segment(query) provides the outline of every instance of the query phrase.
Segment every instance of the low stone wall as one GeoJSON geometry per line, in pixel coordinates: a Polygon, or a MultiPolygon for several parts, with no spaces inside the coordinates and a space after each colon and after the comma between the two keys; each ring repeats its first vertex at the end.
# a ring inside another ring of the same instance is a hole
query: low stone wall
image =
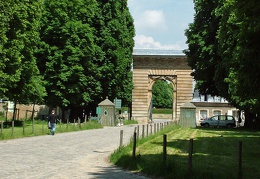
{"type": "MultiPolygon", "coordinates": [[[[0,109],[5,115],[6,116],[7,114],[7,119],[12,119],[13,117],[14,112],[15,114],[15,119],[18,120],[24,119],[28,119],[32,117],[33,107],[32,103],[31,105],[17,104],[16,109],[15,111],[13,108],[8,108],[8,110],[5,109],[2,104],[0,109]]],[[[48,117],[49,111],[49,107],[45,105],[35,105],[34,108],[34,117],[37,117],[42,118],[42,115],[45,119],[47,115],[48,117]]]]}

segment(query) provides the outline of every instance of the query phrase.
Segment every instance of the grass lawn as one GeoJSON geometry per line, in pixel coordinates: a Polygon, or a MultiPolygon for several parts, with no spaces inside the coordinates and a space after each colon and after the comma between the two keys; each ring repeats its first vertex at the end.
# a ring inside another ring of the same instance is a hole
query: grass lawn
{"type": "Polygon", "coordinates": [[[208,178],[213,179],[238,178],[238,142],[242,140],[242,170],[243,178],[247,179],[255,179],[260,177],[260,131],[249,131],[241,129],[209,128],[183,128],[174,125],[170,125],[155,135],[137,141],[136,156],[137,154],[135,161],[132,157],[133,144],[122,147],[116,151],[110,156],[110,160],[116,165],[129,170],[140,172],[149,176],[167,178],[208,178]],[[189,138],[193,138],[192,175],[189,175],[188,168],[189,138]],[[163,134],[167,134],[167,153],[166,162],[163,162],[163,134]]]}
{"type": "Polygon", "coordinates": [[[172,114],[173,110],[172,109],[162,108],[153,108],[152,110],[153,114],[172,114]]]}
{"type": "MultiPolygon", "coordinates": [[[[20,125],[16,125],[13,129],[11,124],[6,128],[1,128],[0,126],[0,140],[4,140],[16,138],[29,137],[34,136],[45,135],[50,134],[50,130],[47,127],[47,121],[38,120],[34,120],[34,125],[32,125],[32,121],[27,119],[24,123],[24,127],[23,125],[23,121],[18,121],[20,125]]],[[[56,133],[61,133],[77,131],[83,130],[94,129],[103,128],[103,127],[98,121],[94,120],[90,121],[92,122],[81,123],[80,128],[78,124],[79,123],[69,123],[68,125],[65,123],[57,123],[56,128],[56,133]]],[[[123,120],[123,124],[126,125],[137,124],[138,122],[134,120],[123,120]]]]}
{"type": "MultiPolygon", "coordinates": [[[[13,128],[12,127],[11,125],[6,128],[1,128],[0,131],[0,140],[4,140],[16,138],[29,137],[34,136],[45,135],[50,134],[50,130],[47,127],[47,121],[37,120],[35,120],[33,125],[31,120],[24,121],[24,125],[23,126],[22,121],[18,121],[22,123],[20,125],[13,128]]],[[[95,121],[90,121],[92,122],[81,123],[80,128],[77,122],[75,125],[73,123],[69,123],[68,125],[64,123],[57,123],[56,128],[56,133],[60,133],[76,131],[92,129],[104,128],[103,127],[99,122],[95,121]]]]}

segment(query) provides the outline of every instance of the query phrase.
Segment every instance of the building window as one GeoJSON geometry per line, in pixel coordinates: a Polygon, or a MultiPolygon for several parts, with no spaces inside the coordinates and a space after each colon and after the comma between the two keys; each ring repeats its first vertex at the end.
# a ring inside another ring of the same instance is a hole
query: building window
{"type": "Polygon", "coordinates": [[[200,120],[205,120],[208,116],[208,111],[206,110],[200,110],[200,120]]]}
{"type": "Polygon", "coordinates": [[[216,115],[221,115],[221,111],[219,110],[214,110],[213,113],[214,117],[216,115]]]}

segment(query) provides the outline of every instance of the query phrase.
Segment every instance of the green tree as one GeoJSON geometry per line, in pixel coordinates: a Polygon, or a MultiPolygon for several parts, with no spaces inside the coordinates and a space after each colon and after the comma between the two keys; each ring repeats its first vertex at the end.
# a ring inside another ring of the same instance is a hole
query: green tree
{"type": "Polygon", "coordinates": [[[33,1],[23,0],[21,1],[13,0],[0,1],[0,20],[1,31],[0,42],[0,73],[1,77],[0,88],[0,94],[15,102],[29,103],[33,102],[34,103],[42,101],[45,94],[45,90],[42,78],[39,74],[39,71],[36,62],[35,54],[37,45],[39,42],[39,20],[41,16],[41,1],[33,1]]]}
{"type": "Polygon", "coordinates": [[[97,3],[93,0],[74,0],[76,1],[62,0],[55,1],[51,0],[44,0],[44,9],[41,21],[41,51],[39,51],[38,65],[44,75],[44,77],[47,82],[46,87],[48,94],[46,101],[47,105],[54,107],[58,106],[63,109],[81,107],[85,106],[92,101],[94,97],[100,95],[101,91],[101,86],[99,81],[100,73],[98,66],[96,64],[99,60],[98,47],[94,44],[93,29],[92,24],[94,20],[97,3]]]}
{"type": "MultiPolygon", "coordinates": [[[[200,0],[194,1],[195,5],[195,11],[194,22],[190,24],[188,29],[186,30],[185,35],[187,36],[188,50],[183,51],[187,54],[188,64],[192,69],[196,69],[192,73],[192,75],[196,81],[196,87],[201,94],[210,94],[219,96],[222,95],[218,89],[216,84],[217,82],[215,78],[221,78],[215,76],[216,69],[218,64],[221,59],[217,52],[217,41],[216,37],[219,23],[220,19],[215,13],[215,9],[221,4],[221,0],[206,1],[200,0]]],[[[226,87],[226,84],[224,84],[220,85],[226,87]]],[[[226,97],[226,94],[222,97],[226,97]]],[[[223,75],[227,73],[224,72],[223,75]]]]}
{"type": "Polygon", "coordinates": [[[103,97],[108,96],[113,98],[117,97],[123,99],[123,103],[131,102],[132,82],[132,73],[131,69],[133,48],[134,46],[134,42],[133,38],[135,34],[133,19],[131,15],[127,6],[127,0],[123,0],[121,1],[100,1],[99,6],[101,10],[101,24],[96,34],[98,44],[101,48],[104,53],[104,57],[100,66],[102,76],[101,79],[101,83],[103,91],[102,93],[103,97]]]}
{"type": "Polygon", "coordinates": [[[80,113],[78,109],[82,110],[86,107],[88,111],[94,111],[98,103],[107,96],[111,98],[122,98],[126,101],[130,101],[130,97],[132,86],[131,80],[132,80],[131,72],[132,54],[134,43],[133,39],[134,33],[133,19],[131,17],[125,1],[111,1],[107,2],[103,1],[87,0],[66,1],[62,0],[57,1],[47,0],[44,3],[44,9],[42,19],[41,38],[42,42],[40,46],[41,48],[38,55],[38,66],[44,77],[47,82],[46,86],[48,94],[46,101],[50,106],[58,106],[64,109],[72,108],[76,116],[80,113]]]}
{"type": "Polygon", "coordinates": [[[168,84],[167,81],[161,80],[159,80],[155,82],[152,89],[152,92],[153,106],[159,108],[172,108],[173,96],[173,89],[172,84],[168,84]]]}
{"type": "MultiPolygon", "coordinates": [[[[259,113],[259,109],[260,105],[259,101],[260,97],[260,88],[259,79],[260,75],[259,54],[260,49],[258,44],[260,32],[259,17],[260,4],[258,1],[250,0],[245,1],[237,0],[226,0],[223,6],[220,10],[220,14],[224,14],[220,24],[218,33],[219,45],[219,53],[222,54],[222,63],[229,72],[229,74],[225,80],[229,85],[228,89],[231,95],[229,100],[237,107],[246,111],[248,116],[246,121],[251,125],[252,121],[248,120],[256,117],[255,113],[259,113]]],[[[259,118],[258,121],[260,123],[259,118]]]]}
{"type": "MultiPolygon", "coordinates": [[[[249,113],[257,113],[259,110],[259,67],[258,63],[259,57],[259,49],[257,42],[259,39],[259,7],[259,3],[254,0],[249,0],[245,1],[239,0],[224,0],[207,2],[202,0],[195,0],[195,14],[194,21],[186,31],[187,41],[189,48],[186,52],[188,59],[188,64],[195,70],[192,74],[197,82],[196,86],[202,94],[207,94],[216,95],[224,97],[236,107],[249,113]]],[[[250,121],[249,117],[246,121],[250,121]]]]}

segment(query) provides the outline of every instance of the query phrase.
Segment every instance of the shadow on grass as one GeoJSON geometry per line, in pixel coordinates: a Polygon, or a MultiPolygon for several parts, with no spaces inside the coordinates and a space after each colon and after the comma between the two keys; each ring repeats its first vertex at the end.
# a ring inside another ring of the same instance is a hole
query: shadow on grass
{"type": "MultiPolygon", "coordinates": [[[[115,164],[122,167],[125,169],[137,171],[141,172],[153,177],[174,178],[230,178],[228,179],[238,178],[238,142],[242,140],[242,170],[243,178],[256,178],[260,176],[260,172],[259,168],[260,164],[259,158],[260,158],[260,132],[253,132],[245,130],[231,129],[202,129],[204,133],[210,133],[210,137],[199,136],[194,138],[193,147],[192,170],[192,175],[188,170],[189,140],[172,139],[167,141],[167,158],[165,163],[163,160],[163,156],[162,152],[158,154],[147,154],[137,153],[136,159],[134,159],[129,155],[123,155],[115,164]]],[[[151,146],[155,145],[162,146],[162,142],[151,142],[151,146]]],[[[161,151],[163,150],[161,146],[161,151]]]]}

